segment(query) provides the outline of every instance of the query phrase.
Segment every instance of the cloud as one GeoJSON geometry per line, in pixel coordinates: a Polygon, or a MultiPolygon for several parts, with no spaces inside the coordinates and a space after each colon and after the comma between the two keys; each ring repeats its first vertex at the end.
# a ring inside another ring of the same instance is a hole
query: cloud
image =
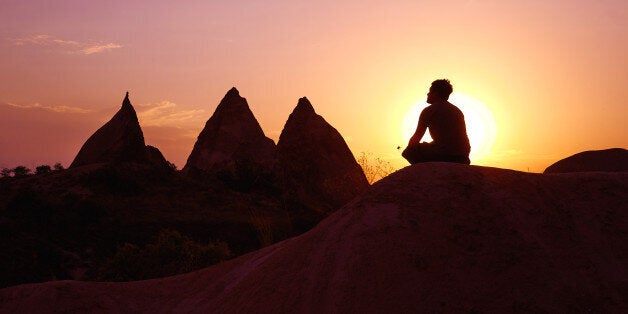
{"type": "Polygon", "coordinates": [[[4,103],[11,107],[22,109],[41,109],[61,113],[65,113],[80,114],[87,113],[91,112],[91,110],[78,107],[74,107],[63,105],[52,106],[46,105],[42,105],[38,103],[28,104],[22,105],[24,104],[4,103]]]}
{"type": "Polygon", "coordinates": [[[88,55],[103,52],[114,49],[120,48],[124,47],[122,45],[111,43],[107,43],[109,44],[101,44],[84,47],[81,51],[83,54],[88,55]]]}
{"type": "Polygon", "coordinates": [[[142,126],[167,127],[173,127],[180,128],[188,125],[197,124],[202,124],[207,118],[205,115],[205,110],[199,109],[180,110],[175,103],[166,100],[157,103],[149,104],[141,104],[136,107],[137,109],[138,118],[142,126]]]}
{"type": "Polygon", "coordinates": [[[25,46],[29,45],[36,46],[43,46],[53,48],[60,49],[67,53],[74,54],[89,55],[106,52],[115,49],[124,48],[120,44],[97,41],[81,42],[73,40],[68,40],[57,38],[53,36],[45,34],[41,34],[37,35],[33,35],[22,38],[9,39],[17,46],[25,46]]]}
{"type": "Polygon", "coordinates": [[[52,37],[48,35],[33,35],[24,38],[12,39],[11,40],[14,44],[19,46],[29,44],[42,44],[44,43],[52,40],[52,37]]]}

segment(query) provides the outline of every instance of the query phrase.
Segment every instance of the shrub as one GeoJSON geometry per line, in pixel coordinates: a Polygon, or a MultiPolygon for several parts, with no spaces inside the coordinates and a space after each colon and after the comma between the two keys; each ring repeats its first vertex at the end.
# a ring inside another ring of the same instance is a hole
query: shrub
{"type": "Polygon", "coordinates": [[[196,242],[176,231],[170,230],[161,230],[155,241],[141,248],[133,244],[126,243],[118,247],[116,254],[100,269],[98,280],[122,281],[139,280],[169,276],[192,271],[206,267],[228,259],[232,256],[227,244],[223,242],[211,243],[203,245],[196,242]]]}
{"type": "Polygon", "coordinates": [[[40,165],[42,166],[37,166],[35,172],[37,174],[41,174],[50,173],[51,171],[51,167],[48,165],[40,165]]]}
{"type": "Polygon", "coordinates": [[[53,169],[56,171],[63,170],[65,169],[61,163],[58,162],[54,164],[53,169]]]}
{"type": "Polygon", "coordinates": [[[13,169],[4,168],[0,171],[0,175],[3,177],[10,177],[13,172],[13,169]]]}
{"type": "Polygon", "coordinates": [[[31,172],[32,171],[28,168],[24,166],[18,166],[13,169],[14,178],[15,177],[24,177],[30,174],[31,172]]]}
{"type": "Polygon", "coordinates": [[[377,181],[385,177],[396,170],[394,168],[389,162],[383,160],[379,157],[373,158],[371,153],[362,152],[360,156],[357,159],[358,164],[361,166],[369,184],[372,184],[377,181]]]}

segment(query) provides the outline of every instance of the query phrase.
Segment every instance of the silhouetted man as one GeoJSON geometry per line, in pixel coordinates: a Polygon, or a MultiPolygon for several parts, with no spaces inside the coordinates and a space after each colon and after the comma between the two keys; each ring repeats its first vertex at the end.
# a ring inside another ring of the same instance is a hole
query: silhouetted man
{"type": "Polygon", "coordinates": [[[421,112],[416,130],[414,134],[409,141],[407,148],[403,151],[402,156],[412,164],[431,161],[452,162],[470,164],[469,156],[470,146],[466,130],[465,120],[462,112],[455,106],[448,101],[448,99],[453,90],[449,80],[441,79],[433,82],[427,95],[427,101],[430,105],[421,112]],[[433,139],[432,143],[419,143],[428,128],[433,139]]]}

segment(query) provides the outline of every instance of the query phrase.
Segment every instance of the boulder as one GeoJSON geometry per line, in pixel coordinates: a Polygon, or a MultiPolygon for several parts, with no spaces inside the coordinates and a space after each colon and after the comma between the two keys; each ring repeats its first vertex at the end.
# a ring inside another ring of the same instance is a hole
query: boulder
{"type": "Polygon", "coordinates": [[[545,169],[544,173],[558,173],[581,172],[593,172],[597,171],[602,172],[628,172],[628,152],[626,149],[618,148],[611,148],[611,149],[591,151],[587,151],[576,154],[561,160],[553,164],[545,169]]]}

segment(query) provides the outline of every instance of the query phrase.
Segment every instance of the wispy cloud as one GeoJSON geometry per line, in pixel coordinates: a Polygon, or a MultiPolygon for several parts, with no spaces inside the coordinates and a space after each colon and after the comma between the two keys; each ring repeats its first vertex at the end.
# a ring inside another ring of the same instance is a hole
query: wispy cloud
{"type": "Polygon", "coordinates": [[[107,43],[109,44],[98,44],[84,47],[81,51],[84,54],[89,55],[97,53],[103,52],[114,49],[120,48],[124,47],[122,45],[111,43],[107,43]]]}
{"type": "Polygon", "coordinates": [[[35,46],[41,46],[57,48],[62,50],[67,53],[75,54],[90,55],[104,52],[124,47],[122,45],[115,43],[109,43],[100,41],[78,42],[80,41],[62,39],[46,34],[40,34],[38,35],[33,35],[21,38],[14,38],[9,40],[16,46],[26,46],[30,45],[35,46]]]}
{"type": "Polygon", "coordinates": [[[92,110],[82,108],[78,107],[74,107],[63,105],[58,105],[54,106],[48,105],[42,105],[39,103],[28,104],[24,104],[4,103],[11,107],[22,109],[39,109],[51,111],[61,113],[67,113],[80,114],[92,112],[92,110]]]}
{"type": "Polygon", "coordinates": [[[192,124],[204,123],[202,122],[208,118],[205,115],[205,110],[199,109],[180,110],[175,103],[166,100],[157,103],[149,104],[142,104],[137,106],[138,118],[143,126],[170,127],[183,127],[192,124]]]}

